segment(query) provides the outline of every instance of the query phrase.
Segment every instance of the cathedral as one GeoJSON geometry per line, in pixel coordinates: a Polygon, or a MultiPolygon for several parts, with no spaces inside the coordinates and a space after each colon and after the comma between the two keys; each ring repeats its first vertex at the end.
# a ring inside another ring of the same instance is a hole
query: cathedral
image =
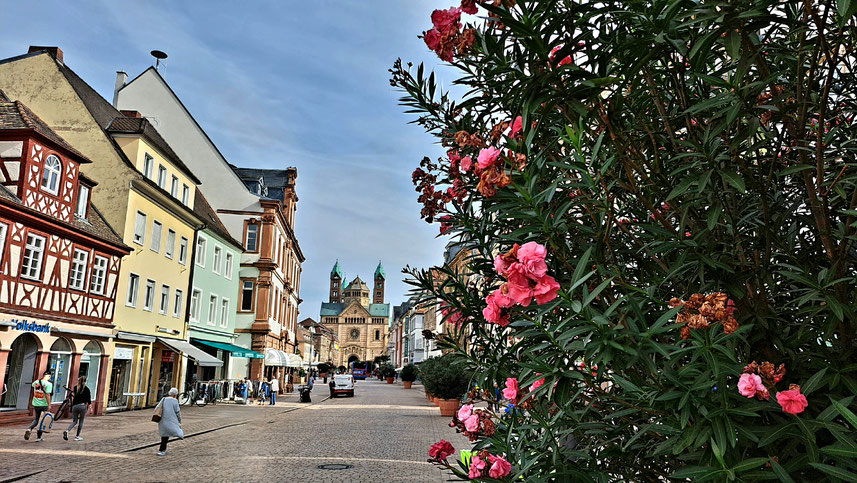
{"type": "Polygon", "coordinates": [[[359,276],[347,283],[338,259],[330,273],[329,302],[321,304],[320,315],[321,322],[339,337],[339,350],[333,363],[338,366],[347,366],[350,361],[370,361],[386,353],[388,327],[391,319],[391,308],[389,303],[384,303],[384,294],[386,275],[380,261],[374,273],[374,285],[370,299],[370,291],[368,286],[359,276]]]}

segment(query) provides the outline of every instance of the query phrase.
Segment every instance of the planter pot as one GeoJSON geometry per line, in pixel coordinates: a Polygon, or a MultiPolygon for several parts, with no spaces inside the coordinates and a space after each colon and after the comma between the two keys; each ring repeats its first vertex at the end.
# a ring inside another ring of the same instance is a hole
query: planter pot
{"type": "Polygon", "coordinates": [[[403,381],[404,388],[407,389],[411,389],[413,381],[403,381]]]}
{"type": "Polygon", "coordinates": [[[389,384],[393,384],[394,380],[394,378],[392,377],[387,377],[386,379],[386,383],[389,384]]]}
{"type": "Polygon", "coordinates": [[[439,400],[440,402],[440,399],[435,397],[432,397],[432,402],[434,405],[439,407],[440,405],[439,400]]]}
{"type": "Polygon", "coordinates": [[[425,396],[427,400],[431,400],[431,397],[428,392],[425,392],[425,396]]]}
{"type": "Polygon", "coordinates": [[[456,399],[439,399],[439,405],[441,416],[447,417],[451,417],[456,414],[460,407],[460,400],[456,399]]]}

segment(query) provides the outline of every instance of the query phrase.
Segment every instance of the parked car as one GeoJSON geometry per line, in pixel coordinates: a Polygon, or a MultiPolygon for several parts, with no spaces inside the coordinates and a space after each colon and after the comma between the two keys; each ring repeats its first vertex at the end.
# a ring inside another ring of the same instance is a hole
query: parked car
{"type": "Polygon", "coordinates": [[[335,375],[330,384],[331,399],[332,398],[340,394],[345,394],[350,397],[354,397],[354,379],[351,375],[345,374],[340,375],[335,375]]]}

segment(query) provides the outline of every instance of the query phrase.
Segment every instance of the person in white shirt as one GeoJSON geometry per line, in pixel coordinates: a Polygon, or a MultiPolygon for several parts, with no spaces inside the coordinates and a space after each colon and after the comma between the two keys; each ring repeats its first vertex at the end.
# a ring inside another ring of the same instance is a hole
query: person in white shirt
{"type": "Polygon", "coordinates": [[[270,405],[276,405],[276,397],[279,390],[279,386],[278,373],[275,373],[270,383],[270,405]]]}

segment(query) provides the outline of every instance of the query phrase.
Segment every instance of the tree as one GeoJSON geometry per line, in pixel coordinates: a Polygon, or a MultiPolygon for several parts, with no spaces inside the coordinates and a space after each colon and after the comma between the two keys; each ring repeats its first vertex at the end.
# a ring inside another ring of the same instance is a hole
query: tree
{"type": "Polygon", "coordinates": [[[468,275],[440,266],[441,282],[430,271],[408,270],[418,287],[441,302],[445,321],[459,329],[440,343],[470,368],[480,387],[501,386],[509,411],[481,411],[475,432],[455,423],[478,441],[476,457],[466,469],[451,468],[460,476],[537,480],[774,479],[857,479],[857,356],[854,339],[857,328],[857,169],[856,165],[855,2],[733,1],[634,1],[498,0],[482,5],[477,18],[475,2],[464,0],[460,8],[434,12],[423,41],[459,72],[453,84],[466,91],[461,100],[440,88],[434,73],[396,61],[390,82],[404,92],[400,103],[449,150],[441,160],[424,159],[413,175],[425,219],[475,248],[468,275]],[[511,470],[491,473],[486,461],[510,461],[511,470]],[[476,274],[482,283],[466,286],[464,276],[476,274]]]}

